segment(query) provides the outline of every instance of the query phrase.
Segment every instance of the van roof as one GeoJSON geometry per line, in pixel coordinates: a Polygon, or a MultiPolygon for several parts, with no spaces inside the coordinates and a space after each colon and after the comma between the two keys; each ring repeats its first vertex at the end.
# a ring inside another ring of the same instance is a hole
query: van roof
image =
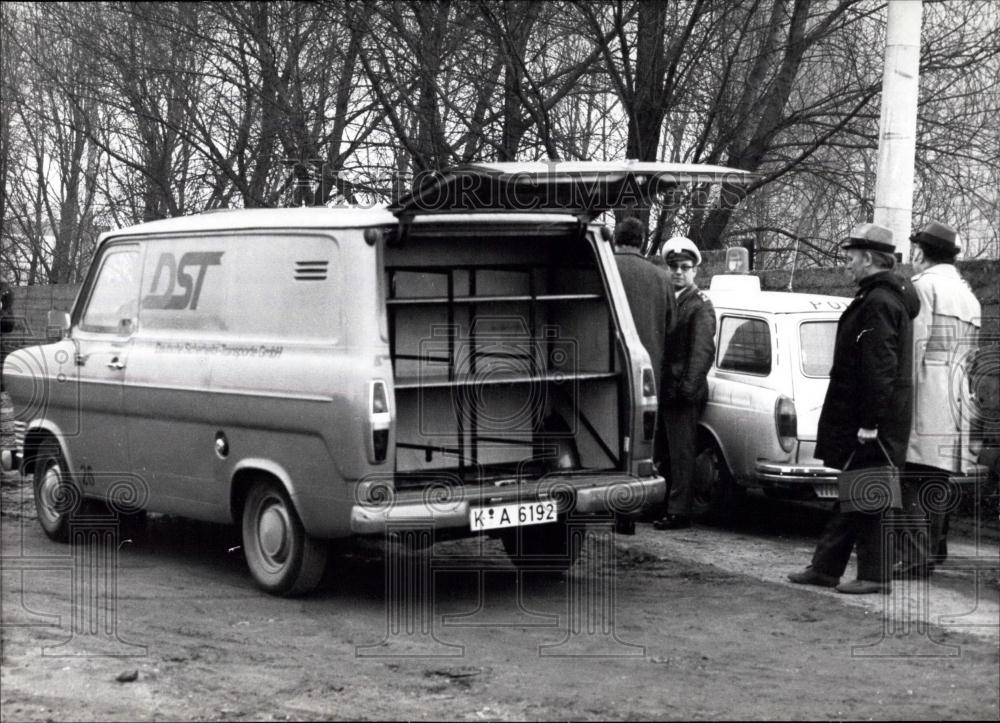
{"type": "Polygon", "coordinates": [[[707,291],[708,295],[716,309],[768,313],[833,313],[840,314],[851,302],[852,298],[826,295],[776,291],[764,291],[751,293],[741,292],[707,291]]]}
{"type": "MultiPolygon", "coordinates": [[[[112,231],[102,235],[102,240],[114,236],[138,234],[166,234],[223,230],[289,228],[340,229],[398,225],[398,219],[383,206],[369,208],[351,207],[315,207],[268,209],[239,209],[214,211],[154,221],[112,231]]],[[[497,213],[493,214],[458,214],[447,216],[419,217],[414,220],[419,224],[459,223],[473,221],[477,223],[488,222],[493,220],[519,224],[546,223],[572,224],[577,221],[572,215],[548,213],[522,214],[497,213]]]]}

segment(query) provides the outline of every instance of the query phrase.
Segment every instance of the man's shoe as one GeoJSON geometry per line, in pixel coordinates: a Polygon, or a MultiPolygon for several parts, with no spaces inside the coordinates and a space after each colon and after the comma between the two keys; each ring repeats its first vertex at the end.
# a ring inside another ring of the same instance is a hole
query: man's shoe
{"type": "Polygon", "coordinates": [[[902,562],[898,562],[892,566],[892,577],[895,579],[923,579],[929,577],[934,569],[934,564],[922,565],[909,565],[902,562]]]}
{"type": "Polygon", "coordinates": [[[810,566],[799,572],[792,573],[787,576],[790,581],[797,584],[810,585],[814,585],[824,587],[837,587],[841,578],[822,574],[815,570],[810,566]]]}
{"type": "Polygon", "coordinates": [[[662,518],[653,522],[653,527],[658,530],[670,530],[691,528],[691,521],[689,517],[678,515],[668,515],[662,518]]]}
{"type": "Polygon", "coordinates": [[[852,581],[840,584],[836,586],[836,590],[841,593],[848,594],[870,594],[879,593],[886,594],[890,592],[892,587],[887,583],[883,583],[867,580],[857,579],[852,581]]]}

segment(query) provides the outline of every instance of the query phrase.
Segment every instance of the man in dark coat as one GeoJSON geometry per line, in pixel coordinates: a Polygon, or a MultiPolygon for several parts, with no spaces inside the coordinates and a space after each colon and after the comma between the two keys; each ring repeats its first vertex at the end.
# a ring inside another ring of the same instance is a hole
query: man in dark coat
{"type": "Polygon", "coordinates": [[[638,218],[630,217],[620,222],[616,227],[614,235],[615,258],[638,335],[650,358],[658,395],[661,389],[660,379],[665,337],[672,324],[676,308],[676,304],[667,271],[642,255],[641,250],[644,234],[644,226],[638,218]]]}
{"type": "MultiPolygon", "coordinates": [[[[650,358],[655,381],[657,395],[661,394],[661,374],[665,337],[672,325],[677,308],[667,271],[642,255],[641,250],[645,229],[639,218],[629,217],[620,222],[616,227],[614,236],[615,257],[637,333],[650,358]]],[[[665,439],[663,435],[662,424],[658,423],[654,438],[654,460],[659,461],[665,453],[665,439]]],[[[634,531],[634,521],[618,518],[617,531],[627,534],[634,531]]]]}
{"type": "MultiPolygon", "coordinates": [[[[816,454],[827,466],[843,469],[850,459],[851,470],[885,465],[887,453],[893,464],[901,467],[905,460],[912,414],[912,323],[921,305],[910,281],[891,271],[895,264],[892,232],[887,228],[869,223],[856,226],[843,245],[849,255],[848,268],[859,287],[854,299],[839,320],[829,385],[818,424],[816,454]]],[[[889,591],[888,570],[883,559],[881,512],[840,511],[839,505],[819,540],[810,567],[788,576],[795,583],[836,587],[839,592],[861,594],[889,591]],[[858,562],[858,579],[847,583],[838,583],[856,543],[858,562]]]]}
{"type": "Polygon", "coordinates": [[[671,270],[670,277],[677,303],[676,321],[665,342],[661,389],[659,397],[660,425],[665,435],[670,483],[666,514],[653,524],[656,529],[665,530],[691,527],[692,491],[698,421],[708,397],[707,374],[714,360],[716,321],[714,308],[706,295],[698,289],[695,279],[701,255],[694,243],[685,237],[674,237],[664,245],[663,255],[671,270]]]}

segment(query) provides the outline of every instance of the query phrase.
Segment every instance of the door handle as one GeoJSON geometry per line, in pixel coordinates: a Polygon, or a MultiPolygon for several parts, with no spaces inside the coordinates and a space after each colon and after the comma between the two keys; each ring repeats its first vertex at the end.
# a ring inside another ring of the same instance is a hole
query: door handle
{"type": "Polygon", "coordinates": [[[107,367],[113,369],[117,370],[121,370],[125,368],[125,363],[121,361],[118,357],[114,357],[107,363],[107,367]]]}

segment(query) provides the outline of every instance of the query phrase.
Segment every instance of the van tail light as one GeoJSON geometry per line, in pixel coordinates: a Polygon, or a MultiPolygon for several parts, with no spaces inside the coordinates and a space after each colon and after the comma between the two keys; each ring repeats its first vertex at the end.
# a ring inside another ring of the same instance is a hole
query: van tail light
{"type": "Polygon", "coordinates": [[[372,386],[372,398],[371,411],[373,415],[388,413],[388,407],[386,391],[384,382],[380,381],[375,381],[372,386]]]}
{"type": "Polygon", "coordinates": [[[643,429],[643,441],[652,441],[654,436],[657,412],[654,410],[645,410],[642,415],[643,429]]]}
{"type": "Polygon", "coordinates": [[[652,368],[647,367],[642,369],[642,393],[644,398],[656,396],[655,379],[652,368]]]}
{"type": "Polygon", "coordinates": [[[777,400],[775,406],[775,424],[780,447],[787,452],[793,450],[797,435],[797,418],[794,401],[786,396],[780,396],[777,400]]]}
{"type": "Polygon", "coordinates": [[[380,380],[373,380],[370,385],[370,404],[369,427],[371,431],[371,450],[370,461],[377,464],[385,461],[387,456],[389,436],[389,432],[392,420],[389,408],[387,390],[384,382],[380,380]]]}

